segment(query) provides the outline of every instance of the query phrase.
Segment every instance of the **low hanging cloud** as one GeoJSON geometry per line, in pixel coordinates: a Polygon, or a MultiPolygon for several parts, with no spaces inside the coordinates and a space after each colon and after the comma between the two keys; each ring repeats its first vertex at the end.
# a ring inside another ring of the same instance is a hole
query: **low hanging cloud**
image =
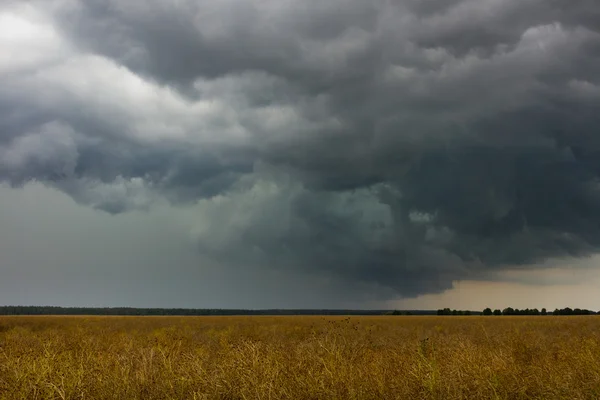
{"type": "Polygon", "coordinates": [[[507,266],[533,268],[548,259],[594,255],[600,247],[600,6],[596,1],[495,0],[311,1],[87,1],[6,2],[0,8],[0,158],[0,179],[17,187],[35,179],[65,192],[78,202],[115,214],[150,207],[161,200],[196,209],[199,223],[192,233],[202,253],[228,265],[252,264],[307,271],[350,284],[377,285],[388,295],[410,296],[447,290],[455,280],[490,278],[507,266]]]}

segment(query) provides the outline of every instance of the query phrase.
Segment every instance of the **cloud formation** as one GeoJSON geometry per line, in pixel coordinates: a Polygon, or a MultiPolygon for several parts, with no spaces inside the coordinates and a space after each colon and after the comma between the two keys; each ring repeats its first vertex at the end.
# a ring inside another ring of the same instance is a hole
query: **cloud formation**
{"type": "Polygon", "coordinates": [[[407,296],[444,291],[456,280],[491,277],[508,265],[533,266],[549,258],[588,256],[600,250],[600,36],[600,6],[594,2],[492,0],[312,1],[91,1],[57,0],[7,3],[0,7],[0,48],[10,50],[0,57],[0,179],[16,186],[35,180],[63,191],[79,202],[114,214],[148,207],[163,200],[196,207],[199,221],[193,235],[201,252],[223,263],[311,271],[351,285],[382,286],[382,293],[407,296]]]}

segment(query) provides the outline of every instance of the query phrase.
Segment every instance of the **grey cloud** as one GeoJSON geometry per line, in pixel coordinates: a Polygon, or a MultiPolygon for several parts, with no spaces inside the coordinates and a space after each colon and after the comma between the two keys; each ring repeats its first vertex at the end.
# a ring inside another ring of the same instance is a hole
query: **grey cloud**
{"type": "Polygon", "coordinates": [[[578,257],[596,253],[600,245],[599,173],[600,83],[600,7],[593,2],[485,0],[362,2],[354,0],[262,3],[243,1],[177,3],[97,0],[85,2],[31,2],[57,34],[51,47],[60,49],[60,57],[41,55],[38,69],[9,65],[10,74],[0,75],[0,171],[2,179],[17,185],[35,178],[64,191],[77,201],[113,213],[149,207],[163,198],[175,203],[194,204],[200,218],[194,235],[201,251],[222,263],[236,265],[250,264],[306,271],[353,285],[374,285],[404,296],[443,291],[455,280],[493,276],[508,265],[533,265],[554,257],[578,257]]]}
{"type": "MultiPolygon", "coordinates": [[[[135,2],[123,3],[99,0],[56,9],[63,28],[69,32],[76,32],[75,39],[80,46],[98,51],[122,62],[131,68],[170,82],[190,81],[199,76],[214,77],[251,70],[267,71],[273,75],[299,78],[304,85],[310,85],[309,78],[326,84],[327,77],[320,75],[327,66],[323,62],[346,61],[334,59],[338,52],[343,57],[346,49],[330,45],[347,36],[349,24],[367,34],[374,28],[378,14],[377,6],[343,0],[325,3],[312,1],[301,4],[289,1],[268,5],[245,1],[229,0],[218,4],[210,1],[194,2],[182,2],[175,6],[166,6],[160,2],[135,2]],[[330,44],[329,49],[322,48],[322,41],[330,44]]],[[[329,69],[330,78],[345,72],[329,69]]]]}

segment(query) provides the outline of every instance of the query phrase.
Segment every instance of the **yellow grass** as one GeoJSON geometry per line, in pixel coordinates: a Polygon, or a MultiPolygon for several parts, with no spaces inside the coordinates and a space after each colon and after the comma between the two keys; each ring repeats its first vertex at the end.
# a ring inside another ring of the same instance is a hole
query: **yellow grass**
{"type": "Polygon", "coordinates": [[[0,317],[0,399],[532,399],[600,399],[600,316],[578,317],[389,317],[0,317]]]}

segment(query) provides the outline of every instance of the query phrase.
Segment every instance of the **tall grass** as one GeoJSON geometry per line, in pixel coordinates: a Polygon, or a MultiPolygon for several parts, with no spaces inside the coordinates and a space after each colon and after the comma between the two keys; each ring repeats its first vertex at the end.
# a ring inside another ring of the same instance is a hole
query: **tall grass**
{"type": "Polygon", "coordinates": [[[600,399],[600,317],[416,317],[0,317],[0,399],[532,399],[600,399]]]}

